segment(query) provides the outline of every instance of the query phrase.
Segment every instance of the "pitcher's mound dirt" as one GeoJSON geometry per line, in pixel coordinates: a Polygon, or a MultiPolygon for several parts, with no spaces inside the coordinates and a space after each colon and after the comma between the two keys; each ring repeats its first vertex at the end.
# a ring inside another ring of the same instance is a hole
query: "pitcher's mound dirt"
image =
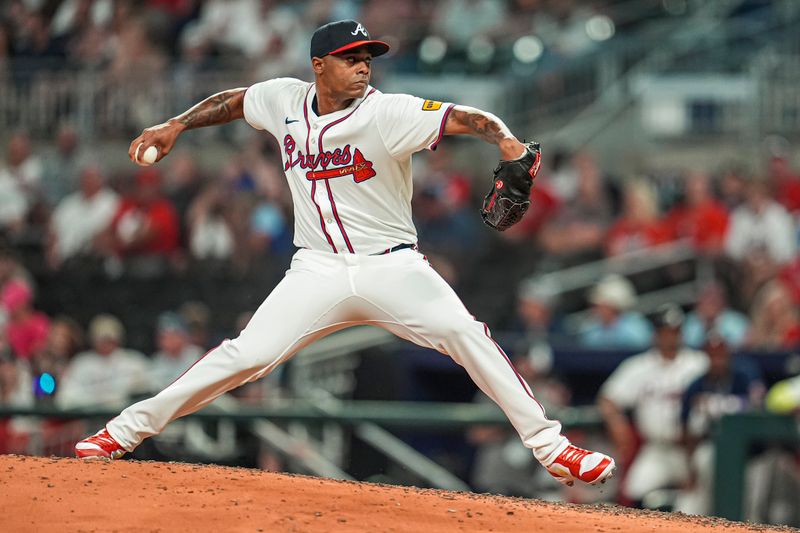
{"type": "Polygon", "coordinates": [[[481,532],[655,532],[778,531],[727,522],[656,513],[646,513],[606,506],[573,506],[509,498],[338,481],[249,470],[185,464],[124,461],[113,462],[80,462],[74,459],[0,456],[0,530],[9,532],[38,531],[226,531],[269,532],[419,532],[430,533],[468,531],[481,532]]]}

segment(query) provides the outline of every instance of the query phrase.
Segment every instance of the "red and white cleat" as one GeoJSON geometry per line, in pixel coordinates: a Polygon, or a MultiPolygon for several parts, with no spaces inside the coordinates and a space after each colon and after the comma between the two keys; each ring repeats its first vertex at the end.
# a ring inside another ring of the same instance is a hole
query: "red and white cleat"
{"type": "Polygon", "coordinates": [[[81,459],[98,459],[111,460],[120,458],[127,452],[108,432],[104,427],[95,434],[80,441],[75,446],[75,452],[77,457],[81,459]]]}
{"type": "Polygon", "coordinates": [[[612,458],[602,453],[585,450],[570,444],[550,465],[546,467],[549,473],[560,482],[571,487],[576,479],[592,485],[603,483],[612,477],[616,465],[612,458]]]}

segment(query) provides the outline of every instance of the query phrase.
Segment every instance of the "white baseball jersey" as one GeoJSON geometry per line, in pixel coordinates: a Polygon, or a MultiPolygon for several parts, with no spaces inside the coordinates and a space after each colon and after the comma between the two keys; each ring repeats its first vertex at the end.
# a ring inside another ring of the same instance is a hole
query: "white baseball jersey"
{"type": "Polygon", "coordinates": [[[682,395],[691,382],[708,369],[708,356],[704,353],[683,347],[673,360],[667,360],[655,349],[629,358],[622,362],[603,385],[599,394],[625,409],[635,409],[634,417],[637,428],[646,440],[660,442],[676,442],[681,433],[680,411],[682,395]]]}
{"type": "Polygon", "coordinates": [[[345,109],[319,117],[311,107],[316,94],[315,84],[291,78],[279,78],[253,85],[247,89],[244,99],[244,118],[254,128],[270,132],[281,143],[283,164],[293,198],[295,225],[294,245],[302,248],[339,253],[375,254],[402,243],[416,243],[417,237],[411,214],[412,183],[411,154],[426,148],[434,149],[442,137],[445,123],[453,105],[401,94],[384,94],[372,87],[368,87],[363,98],[356,99],[345,109]]]}

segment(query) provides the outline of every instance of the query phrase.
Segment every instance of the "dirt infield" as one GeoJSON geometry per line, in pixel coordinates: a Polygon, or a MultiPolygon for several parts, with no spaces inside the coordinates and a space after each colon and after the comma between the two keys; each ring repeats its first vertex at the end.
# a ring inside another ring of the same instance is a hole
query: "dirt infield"
{"type": "Polygon", "coordinates": [[[471,531],[478,532],[648,532],[787,531],[674,515],[638,512],[614,507],[575,506],[509,498],[338,481],[249,470],[175,463],[123,462],[80,462],[73,459],[0,456],[0,530],[11,532],[42,531],[236,531],[259,532],[420,532],[429,533],[471,531]]]}

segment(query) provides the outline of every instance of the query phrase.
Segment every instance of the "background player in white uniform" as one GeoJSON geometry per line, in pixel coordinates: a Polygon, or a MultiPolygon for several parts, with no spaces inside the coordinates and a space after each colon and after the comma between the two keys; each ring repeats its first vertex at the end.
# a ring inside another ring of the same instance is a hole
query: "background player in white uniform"
{"type": "Polygon", "coordinates": [[[411,155],[425,148],[434,149],[444,135],[469,134],[499,146],[502,160],[513,160],[525,154],[525,148],[496,116],[475,109],[402,95],[383,94],[369,85],[372,58],[388,51],[388,44],[370,39],[365,27],[354,21],[340,21],[320,27],[312,36],[311,53],[315,84],[285,77],[218,93],[171,120],[148,129],[132,142],[129,155],[136,163],[149,146],[157,146],[160,159],[168,154],[182,130],[225,123],[240,118],[276,137],[283,151],[283,165],[294,203],[296,253],[286,276],[265,300],[238,338],[219,344],[158,395],[128,407],[104,429],[76,445],[78,457],[116,458],[138,446],[146,438],[160,432],[170,421],[200,409],[230,389],[262,377],[306,345],[330,333],[361,323],[384,328],[403,338],[448,355],[465,368],[476,384],[504,410],[525,444],[552,474],[567,485],[578,479],[590,483],[603,482],[613,474],[614,461],[606,455],[573,447],[562,434],[560,422],[548,419],[530,389],[491,336],[488,327],[470,314],[454,292],[416,249],[416,234],[411,215],[411,155]]]}
{"type": "Polygon", "coordinates": [[[682,396],[689,384],[705,372],[708,366],[708,358],[705,353],[681,346],[681,330],[683,314],[679,307],[667,303],[653,319],[656,330],[654,345],[649,351],[631,357],[622,362],[602,386],[598,400],[600,409],[622,461],[632,461],[623,483],[622,492],[632,503],[640,503],[650,493],[659,489],[680,487],[688,478],[688,462],[681,442],[682,426],[680,415],[682,396]],[[639,432],[643,444],[633,457],[636,440],[633,432],[639,432]],[[628,421],[625,411],[632,411],[633,425],[628,421]]]}

